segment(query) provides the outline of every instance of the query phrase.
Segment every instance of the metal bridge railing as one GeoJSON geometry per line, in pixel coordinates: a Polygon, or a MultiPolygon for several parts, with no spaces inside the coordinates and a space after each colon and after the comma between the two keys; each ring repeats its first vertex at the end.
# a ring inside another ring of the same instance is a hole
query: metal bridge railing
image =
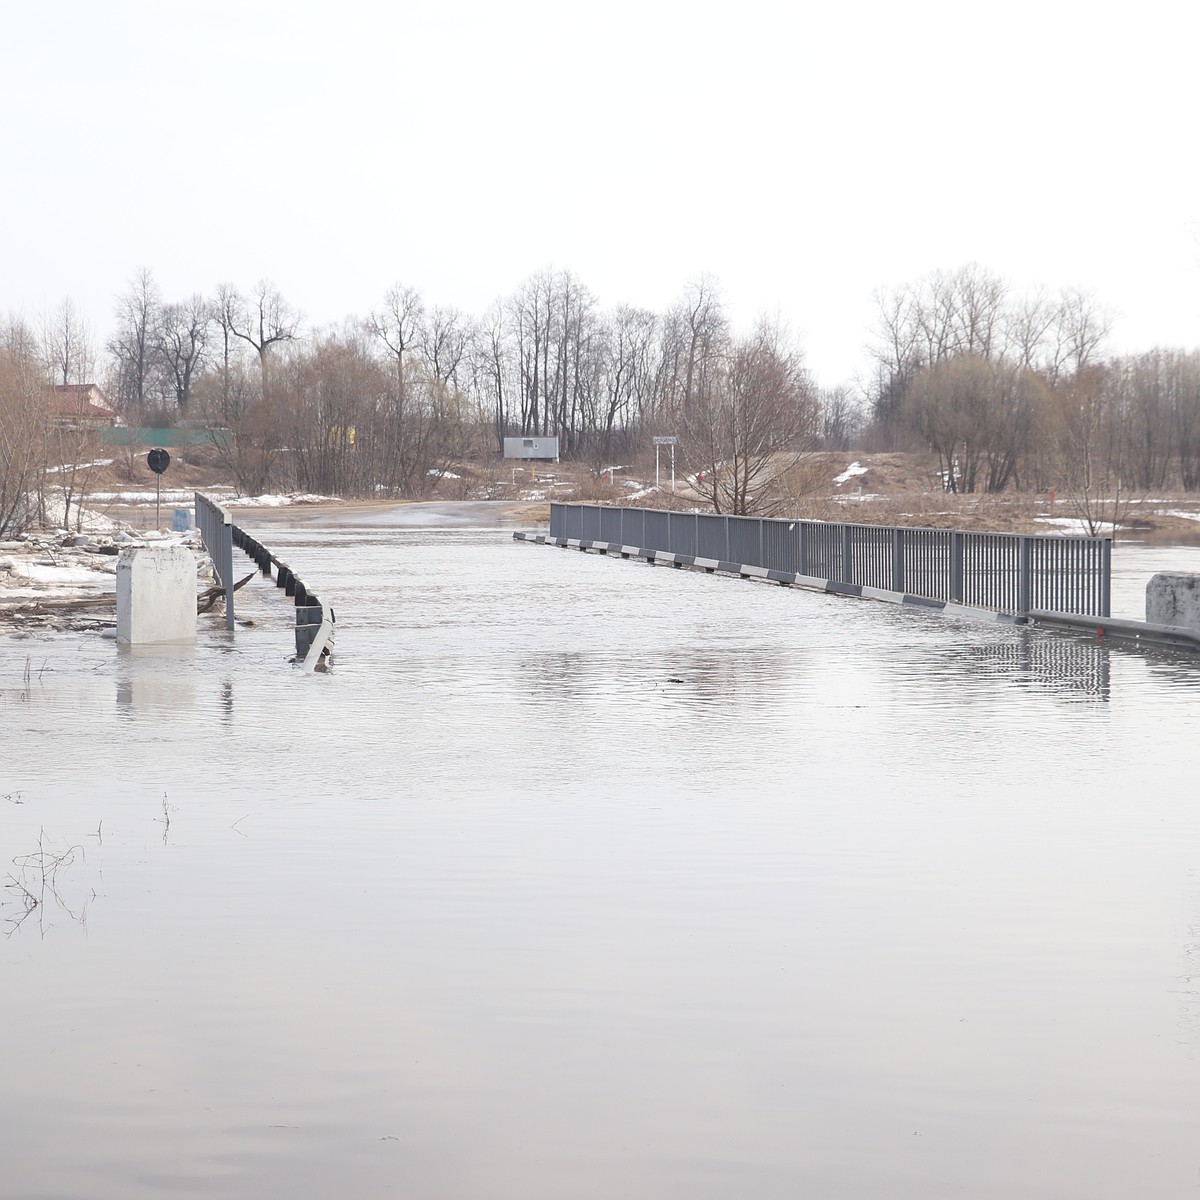
{"type": "Polygon", "coordinates": [[[758,567],[942,601],[1018,613],[1042,610],[1109,617],[1111,604],[1111,539],[1054,535],[1022,535],[634,509],[552,502],[550,538],[598,542],[758,567]]]}
{"type": "Polygon", "coordinates": [[[235,545],[252,559],[265,577],[270,578],[272,565],[276,568],[275,582],[295,604],[295,637],[297,661],[309,669],[314,669],[333,652],[335,619],[332,607],[323,605],[314,592],[308,589],[291,568],[233,522],[229,512],[198,491],[195,495],[196,521],[219,581],[225,592],[226,624],[229,630],[234,630],[234,590],[232,552],[235,545]]]}
{"type": "Polygon", "coordinates": [[[229,511],[197,491],[194,495],[196,524],[201,534],[204,545],[212,561],[217,581],[225,591],[225,613],[227,630],[234,631],[234,586],[232,560],[234,526],[229,511]]]}

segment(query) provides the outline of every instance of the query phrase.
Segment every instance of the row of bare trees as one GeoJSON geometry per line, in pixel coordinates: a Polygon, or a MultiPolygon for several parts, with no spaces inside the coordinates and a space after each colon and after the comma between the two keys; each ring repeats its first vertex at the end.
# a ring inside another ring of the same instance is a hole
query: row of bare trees
{"type": "MultiPolygon", "coordinates": [[[[1075,290],[1017,294],[1004,280],[975,265],[939,273],[880,295],[871,382],[861,395],[845,387],[818,393],[805,370],[799,348],[778,325],[764,322],[747,335],[734,331],[715,281],[702,276],[661,314],[623,304],[607,310],[573,272],[545,270],[534,275],[480,316],[427,302],[417,289],[397,283],[367,316],[330,329],[306,330],[301,315],[269,281],[168,303],[148,270],[138,270],[118,298],[101,381],[130,423],[186,422],[233,432],[215,443],[243,490],[298,488],[351,495],[420,495],[464,456],[496,449],[505,435],[558,435],[562,454],[600,468],[644,448],[652,434],[677,434],[684,465],[717,510],[734,512],[769,503],[775,476],[808,448],[912,448],[936,453],[948,488],[972,492],[1035,487],[1107,489],[1200,488],[1200,399],[1196,355],[1167,349],[1131,358],[1102,358],[1110,316],[1088,294],[1075,290]]],[[[81,382],[96,368],[87,332],[68,301],[44,321],[36,354],[46,379],[81,382]]]]}
{"type": "Polygon", "coordinates": [[[299,487],[350,494],[420,495],[463,454],[498,447],[504,437],[558,435],[562,457],[589,460],[597,469],[659,432],[678,435],[722,510],[752,503],[780,457],[809,447],[821,432],[823,406],[804,371],[799,350],[780,328],[763,325],[745,338],[734,335],[715,282],[702,277],[664,315],[624,305],[606,312],[584,284],[569,271],[540,271],[477,320],[452,307],[427,304],[417,289],[397,283],[366,318],[304,335],[301,317],[267,280],[244,293],[226,284],[212,296],[165,304],[149,270],[139,270],[116,302],[116,331],[108,343],[108,388],[126,419],[157,423],[171,418],[230,429],[234,438],[218,445],[242,488],[299,487]]]}
{"type": "Polygon", "coordinates": [[[1080,508],[1093,511],[1102,498],[1170,488],[1200,490],[1200,353],[1166,348],[1129,356],[1101,356],[1112,318],[1090,295],[1073,290],[1016,295],[1004,281],[975,265],[950,273],[939,273],[880,296],[869,437],[882,446],[926,448],[937,454],[948,490],[998,492],[1012,486],[1055,489],[1078,499],[1080,508]]]}

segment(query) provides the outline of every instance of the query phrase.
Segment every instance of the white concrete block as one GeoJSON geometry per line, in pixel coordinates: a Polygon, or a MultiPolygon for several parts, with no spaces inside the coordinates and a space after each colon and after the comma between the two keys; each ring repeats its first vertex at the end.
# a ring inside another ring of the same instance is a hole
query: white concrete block
{"type": "Polygon", "coordinates": [[[1146,587],[1146,621],[1151,624],[1179,626],[1200,630],[1200,573],[1164,572],[1152,576],[1146,587]]]}
{"type": "Polygon", "coordinates": [[[131,645],[194,641],[196,637],[197,615],[196,561],[192,551],[183,546],[168,547],[138,547],[121,551],[117,566],[117,640],[119,644],[131,645]]]}

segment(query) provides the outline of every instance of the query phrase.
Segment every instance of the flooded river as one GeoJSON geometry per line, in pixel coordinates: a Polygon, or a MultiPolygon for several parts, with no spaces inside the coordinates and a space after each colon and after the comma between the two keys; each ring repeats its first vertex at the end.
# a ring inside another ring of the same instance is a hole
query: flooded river
{"type": "MultiPolygon", "coordinates": [[[[0,641],[0,996],[0,1194],[7,1200],[318,1197],[526,1200],[794,1198],[1175,1198],[1200,1190],[1200,876],[1197,872],[1200,660],[512,542],[506,529],[406,528],[342,521],[250,528],[338,610],[337,668],[323,677],[289,667],[291,608],[268,582],[238,593],[250,629],[205,624],[196,647],[127,651],[91,635],[0,641]]],[[[1140,589],[1167,551],[1119,552],[1115,610],[1137,617],[1140,589]]]]}

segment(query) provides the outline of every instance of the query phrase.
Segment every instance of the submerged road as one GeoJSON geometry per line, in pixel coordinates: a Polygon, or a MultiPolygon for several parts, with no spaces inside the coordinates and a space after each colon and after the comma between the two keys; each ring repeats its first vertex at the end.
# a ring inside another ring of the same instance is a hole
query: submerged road
{"type": "Polygon", "coordinates": [[[340,502],[336,504],[271,508],[227,506],[242,526],[249,528],[257,524],[348,527],[367,529],[467,529],[522,528],[547,524],[549,519],[549,504],[544,501],[467,501],[368,502],[340,502]]]}

